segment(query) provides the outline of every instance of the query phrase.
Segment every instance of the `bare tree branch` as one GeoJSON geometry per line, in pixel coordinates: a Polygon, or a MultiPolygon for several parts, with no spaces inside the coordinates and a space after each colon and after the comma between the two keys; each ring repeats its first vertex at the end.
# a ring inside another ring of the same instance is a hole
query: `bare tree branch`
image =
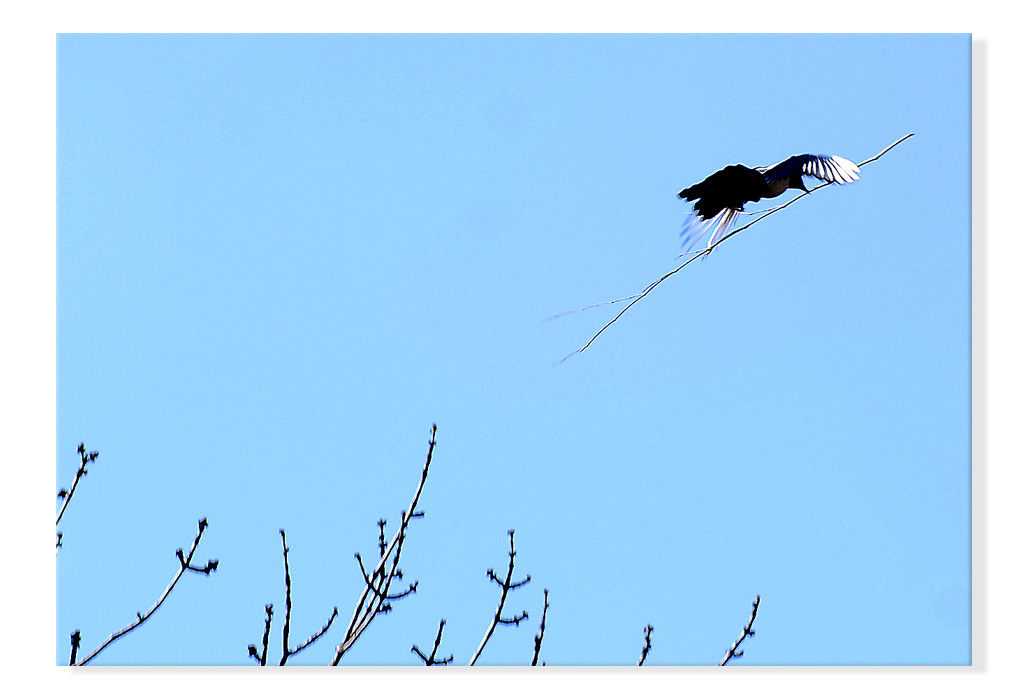
{"type": "Polygon", "coordinates": [[[283,528],[279,530],[282,541],[285,576],[285,592],[286,596],[285,601],[286,608],[282,634],[282,657],[280,663],[283,666],[286,662],[290,653],[289,646],[290,622],[292,606],[291,593],[291,580],[288,556],[289,550],[286,543],[286,538],[285,531],[283,528]]]}
{"type": "MultiPolygon", "coordinates": [[[[714,244],[702,250],[698,251],[677,267],[646,287],[641,293],[609,302],[604,302],[590,305],[579,310],[587,309],[604,304],[630,300],[629,304],[599,330],[586,344],[560,360],[559,364],[575,354],[582,353],[606,330],[613,324],[633,306],[664,281],[684,268],[696,259],[707,255],[713,250],[733,236],[750,227],[764,218],[778,211],[787,207],[794,202],[816,191],[833,183],[822,183],[805,192],[800,194],[784,204],[770,209],[749,223],[730,232],[714,244]]],[[[897,145],[915,134],[911,133],[904,136],[886,148],[875,156],[857,164],[860,167],[877,160],[897,145]]],[[[565,314],[557,314],[554,318],[565,314]]]]}
{"type": "Polygon", "coordinates": [[[651,641],[651,635],[653,631],[653,627],[649,625],[645,627],[645,644],[642,650],[642,654],[637,666],[643,666],[648,655],[652,648],[651,641]]]}
{"type": "Polygon", "coordinates": [[[329,629],[338,615],[338,610],[336,606],[326,624],[316,633],[290,652],[290,655],[294,655],[300,652],[322,637],[329,629]]]}
{"type": "MultiPolygon", "coordinates": [[[[292,585],[288,555],[290,551],[287,545],[285,529],[280,529],[281,534],[285,574],[285,603],[286,607],[285,618],[282,633],[282,655],[279,665],[284,666],[290,657],[302,651],[323,636],[329,629],[338,615],[338,610],[336,606],[327,621],[321,629],[295,648],[291,648],[289,642],[291,628],[292,592],[292,585]]],[[[267,617],[265,627],[262,652],[253,644],[248,647],[249,656],[255,659],[262,666],[266,665],[273,610],[273,605],[269,603],[266,607],[267,617]]]]}
{"type": "Polygon", "coordinates": [[[265,607],[266,617],[265,629],[263,639],[262,653],[259,658],[261,666],[266,666],[269,649],[269,639],[271,628],[273,609],[273,605],[268,603],[265,607]]]}
{"type": "Polygon", "coordinates": [[[75,630],[71,635],[71,653],[70,655],[69,666],[73,666],[76,665],[76,661],[81,641],[81,635],[80,630],[75,630]]]}
{"type": "Polygon", "coordinates": [[[186,558],[181,549],[175,551],[181,567],[158,600],[145,614],[137,613],[137,619],[133,623],[114,633],[96,649],[92,652],[77,665],[86,665],[110,644],[138,627],[151,617],[167,598],[185,571],[189,570],[208,575],[217,569],[219,563],[218,560],[210,560],[205,567],[199,568],[192,566],[191,562],[203,534],[208,525],[207,518],[199,519],[198,533],[186,558]]]}
{"type": "MultiPolygon", "coordinates": [[[[86,469],[86,465],[91,462],[95,462],[100,453],[97,451],[86,453],[85,443],[80,443],[78,447],[81,463],[69,490],[60,489],[57,496],[64,501],[56,519],[56,526],[60,522],[74,494],[81,477],[88,473],[86,469]]],[[[58,531],[57,536],[56,548],[62,547],[62,533],[58,531]]]]}
{"type": "Polygon", "coordinates": [[[433,648],[429,657],[423,654],[417,646],[413,645],[411,649],[413,653],[417,654],[426,666],[439,665],[447,665],[453,661],[454,657],[451,655],[446,658],[438,660],[436,656],[442,637],[443,628],[446,623],[443,618],[440,622],[436,638],[434,642],[433,648]]]}
{"type": "Polygon", "coordinates": [[[514,530],[508,530],[510,541],[509,564],[507,575],[503,581],[494,574],[493,569],[487,572],[488,577],[502,588],[501,597],[494,616],[479,646],[468,664],[471,666],[475,664],[498,624],[511,625],[517,625],[529,618],[525,610],[519,615],[509,619],[502,618],[501,614],[509,591],[524,585],[531,580],[529,575],[521,581],[515,583],[511,581],[514,568],[515,551],[514,544],[514,530]]]}
{"type": "Polygon", "coordinates": [[[719,666],[725,666],[731,659],[741,657],[744,652],[738,649],[740,645],[748,636],[752,637],[756,634],[752,628],[757,613],[760,600],[759,594],[753,604],[753,609],[750,617],[740,636],[727,652],[725,658],[720,662],[719,666]]]}
{"type": "Polygon", "coordinates": [[[534,653],[531,665],[535,667],[538,663],[538,660],[545,631],[546,621],[546,615],[548,607],[548,589],[544,589],[544,604],[539,632],[534,638],[535,646],[534,653]]]}
{"type": "Polygon", "coordinates": [[[262,648],[262,652],[254,645],[249,645],[248,649],[249,657],[253,658],[262,666],[266,666],[269,644],[269,637],[271,629],[271,625],[273,612],[273,605],[268,603],[265,607],[266,615],[265,629],[263,637],[262,648]]]}
{"type": "MultiPolygon", "coordinates": [[[[428,451],[419,482],[409,508],[401,514],[401,521],[398,530],[386,548],[382,548],[381,558],[371,572],[367,572],[359,555],[356,555],[366,585],[357,602],[343,640],[337,647],[331,665],[338,665],[342,657],[358,639],[378,613],[387,613],[392,609],[389,600],[398,599],[415,591],[417,583],[413,583],[406,592],[393,596],[389,593],[393,580],[402,578],[402,574],[398,567],[408,527],[412,519],[424,516],[416,508],[429,472],[433,451],[436,444],[436,423],[431,430],[428,451]]],[[[383,538],[384,520],[377,521],[383,538]]]]}

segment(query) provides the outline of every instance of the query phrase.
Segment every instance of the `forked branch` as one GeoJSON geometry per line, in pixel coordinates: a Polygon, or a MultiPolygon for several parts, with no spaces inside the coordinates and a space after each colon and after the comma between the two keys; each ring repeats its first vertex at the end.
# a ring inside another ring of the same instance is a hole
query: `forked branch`
{"type": "Polygon", "coordinates": [[[503,618],[502,613],[508,593],[513,590],[527,584],[532,579],[528,574],[524,580],[513,583],[512,578],[514,567],[515,552],[514,543],[514,530],[509,530],[510,546],[508,571],[504,579],[499,578],[491,568],[487,573],[489,578],[500,586],[502,591],[498,606],[487,630],[479,646],[468,664],[473,667],[490,638],[498,624],[517,626],[529,617],[525,610],[519,615],[508,618],[503,618]]]}
{"type": "Polygon", "coordinates": [[[439,665],[447,665],[454,660],[453,654],[443,659],[437,659],[436,656],[441,642],[444,625],[446,624],[445,620],[441,618],[438,630],[432,650],[428,658],[416,645],[412,646],[411,651],[419,656],[421,660],[426,666],[439,665]]]}
{"type": "Polygon", "coordinates": [[[266,614],[265,629],[262,642],[262,652],[254,645],[249,645],[248,650],[249,656],[257,661],[260,666],[266,666],[269,645],[269,641],[273,612],[273,605],[268,603],[265,607],[266,614]]]}
{"type": "Polygon", "coordinates": [[[647,657],[650,652],[652,647],[651,640],[651,635],[653,631],[653,626],[649,625],[645,627],[645,643],[641,653],[641,657],[637,665],[639,666],[643,666],[647,657]]]}
{"type": "Polygon", "coordinates": [[[368,572],[359,553],[355,555],[363,577],[365,586],[357,602],[342,642],[337,646],[331,665],[338,665],[342,657],[354,644],[377,615],[391,611],[391,602],[416,592],[417,582],[413,582],[403,593],[391,594],[391,587],[395,579],[402,580],[402,571],[398,568],[410,521],[424,515],[417,507],[429,470],[436,441],[436,423],[431,430],[428,451],[419,482],[408,510],[402,512],[399,528],[388,545],[383,547],[385,520],[378,521],[381,554],[379,562],[368,572]]]}
{"type": "MultiPolygon", "coordinates": [[[[80,443],[78,447],[78,452],[80,456],[80,464],[72,484],[69,490],[61,489],[56,496],[64,501],[56,519],[56,523],[58,526],[62,518],[71,501],[81,477],[88,473],[85,465],[96,461],[99,455],[99,451],[87,452],[84,443],[80,443]]],[[[57,537],[56,548],[62,547],[62,533],[58,532],[57,537]]]]}
{"type": "MultiPolygon", "coordinates": [[[[297,647],[291,649],[289,640],[291,625],[292,599],[292,582],[288,555],[290,550],[287,545],[285,529],[280,529],[282,542],[285,577],[285,618],[282,633],[282,655],[279,665],[284,666],[290,657],[302,651],[323,636],[329,629],[338,615],[338,610],[336,606],[326,624],[318,631],[297,647]]],[[[266,665],[266,649],[269,634],[272,605],[267,605],[268,616],[266,632],[264,638],[264,647],[262,655],[257,655],[255,646],[249,646],[249,655],[260,661],[260,665],[266,665]]]]}
{"type": "Polygon", "coordinates": [[[192,560],[204,532],[208,525],[206,518],[199,520],[198,533],[186,557],[181,549],[175,551],[181,567],[163,593],[156,602],[145,614],[137,611],[137,619],[126,627],[114,633],[97,648],[80,662],[76,664],[77,653],[81,638],[78,630],[72,635],[72,656],[70,665],[77,665],[82,666],[88,663],[113,642],[140,626],[154,614],[167,598],[186,570],[208,575],[217,569],[219,560],[211,560],[203,567],[192,566],[192,560]]]}
{"type": "Polygon", "coordinates": [[[537,665],[545,631],[546,623],[546,615],[548,607],[548,589],[544,589],[544,604],[539,632],[534,638],[535,648],[531,666],[535,666],[537,665]]]}
{"type": "Polygon", "coordinates": [[[741,657],[744,652],[738,649],[741,643],[748,637],[753,637],[755,633],[752,627],[757,613],[760,600],[759,594],[755,599],[752,612],[750,617],[740,636],[727,652],[725,658],[720,662],[719,666],[724,666],[732,659],[741,657]]]}

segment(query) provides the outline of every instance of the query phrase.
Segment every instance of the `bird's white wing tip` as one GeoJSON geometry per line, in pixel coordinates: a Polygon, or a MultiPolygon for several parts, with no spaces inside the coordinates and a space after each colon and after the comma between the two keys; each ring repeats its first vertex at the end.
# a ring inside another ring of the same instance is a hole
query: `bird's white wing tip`
{"type": "Polygon", "coordinates": [[[838,177],[836,181],[842,184],[847,184],[854,181],[859,180],[859,175],[860,169],[856,164],[849,160],[840,156],[830,156],[829,159],[835,166],[838,177]]]}

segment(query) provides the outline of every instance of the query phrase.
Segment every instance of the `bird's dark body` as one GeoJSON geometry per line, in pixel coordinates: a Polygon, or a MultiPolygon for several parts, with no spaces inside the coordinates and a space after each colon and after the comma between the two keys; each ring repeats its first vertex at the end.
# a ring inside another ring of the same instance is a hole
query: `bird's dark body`
{"type": "Polygon", "coordinates": [[[746,202],[758,202],[761,198],[770,196],[767,182],[763,174],[757,170],[741,165],[730,165],[709,176],[703,181],[681,191],[678,196],[689,201],[698,200],[694,206],[694,210],[702,220],[708,220],[726,208],[741,210],[746,202]]]}

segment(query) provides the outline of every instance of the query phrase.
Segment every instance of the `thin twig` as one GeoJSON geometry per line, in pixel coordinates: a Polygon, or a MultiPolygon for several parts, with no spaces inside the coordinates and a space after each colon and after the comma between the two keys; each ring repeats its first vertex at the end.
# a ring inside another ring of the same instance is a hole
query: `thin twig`
{"type": "Polygon", "coordinates": [[[759,594],[755,599],[752,612],[750,617],[740,636],[727,652],[725,658],[720,662],[719,666],[725,666],[731,659],[741,657],[744,652],[737,649],[740,645],[748,636],[752,637],[756,634],[752,628],[757,613],[760,600],[759,594]]]}
{"type": "Polygon", "coordinates": [[[542,321],[551,321],[565,316],[584,311],[601,306],[615,304],[634,299],[639,295],[635,294],[630,296],[607,301],[599,302],[574,309],[562,312],[546,318],[542,321]]]}
{"type": "Polygon", "coordinates": [[[262,644],[262,652],[254,645],[248,645],[248,652],[250,657],[256,659],[260,666],[265,666],[267,661],[270,634],[273,611],[273,605],[268,603],[265,607],[266,614],[265,629],[262,644]]]}
{"type": "Polygon", "coordinates": [[[510,540],[509,563],[508,571],[504,580],[499,579],[492,569],[487,572],[488,577],[500,586],[502,591],[498,606],[487,630],[479,646],[468,664],[473,667],[490,638],[498,624],[511,625],[517,626],[529,617],[525,610],[519,615],[508,618],[502,618],[501,615],[507,596],[510,591],[527,584],[532,578],[528,575],[521,581],[515,583],[511,581],[514,568],[515,551],[514,544],[514,530],[509,529],[508,533],[510,540]]]}
{"type": "Polygon", "coordinates": [[[262,652],[260,658],[260,666],[266,666],[269,648],[269,639],[271,628],[273,609],[273,605],[268,603],[265,607],[266,615],[266,619],[265,630],[263,640],[262,652]]]}
{"type": "Polygon", "coordinates": [[[662,282],[678,272],[695,260],[711,250],[709,247],[709,250],[698,253],[671,271],[652,283],[639,294],[611,320],[602,327],[585,345],[559,360],[559,364],[563,362],[573,355],[581,353],[587,349],[603,332],[613,324],[635,304],[645,297],[649,293],[662,282]]]}
{"type": "Polygon", "coordinates": [[[299,653],[325,634],[329,629],[337,617],[338,613],[337,607],[334,607],[332,613],[327,622],[320,630],[290,652],[292,656],[299,653]]]}
{"type": "Polygon", "coordinates": [[[454,660],[453,654],[443,659],[436,659],[436,655],[440,645],[444,626],[447,623],[441,618],[437,634],[430,656],[424,655],[416,645],[412,646],[411,651],[417,654],[426,666],[439,665],[447,665],[454,660]]]}
{"type": "Polygon", "coordinates": [[[653,631],[653,626],[649,625],[645,627],[645,644],[642,650],[641,658],[638,663],[638,666],[643,666],[648,655],[652,648],[651,641],[651,635],[653,631]]]}
{"type": "Polygon", "coordinates": [[[189,570],[208,575],[217,569],[219,563],[218,560],[209,560],[206,566],[201,568],[192,566],[191,562],[203,534],[208,525],[207,518],[199,519],[198,533],[186,558],[181,549],[176,551],[180,566],[178,571],[163,593],[156,602],[145,614],[137,613],[137,618],[133,623],[114,633],[96,649],[92,652],[77,665],[86,665],[110,644],[138,627],[151,617],[167,598],[185,571],[189,570]]]}
{"type": "MultiPolygon", "coordinates": [[[[422,517],[423,513],[416,510],[429,470],[436,441],[436,423],[431,428],[429,447],[421,476],[409,508],[402,513],[400,525],[390,543],[383,551],[377,564],[368,575],[362,565],[361,559],[357,554],[366,584],[357,602],[343,640],[337,647],[331,665],[338,665],[342,657],[352,646],[373,620],[378,613],[385,613],[391,610],[391,605],[387,601],[403,597],[415,591],[417,583],[412,584],[405,593],[395,596],[389,596],[390,586],[395,578],[402,579],[402,573],[398,567],[408,526],[413,518],[422,517]]],[[[379,527],[383,530],[383,524],[379,522],[379,527]]]]}
{"type": "Polygon", "coordinates": [[[76,660],[81,642],[81,635],[80,630],[75,630],[71,635],[71,653],[70,655],[69,666],[73,666],[76,665],[76,660]]]}
{"type": "Polygon", "coordinates": [[[539,632],[534,638],[535,644],[534,654],[531,665],[535,667],[538,663],[538,660],[545,631],[546,621],[546,615],[548,607],[548,589],[544,589],[544,604],[539,632]]]}
{"type": "MultiPolygon", "coordinates": [[[[835,183],[822,183],[805,192],[798,195],[784,204],[770,209],[754,220],[730,232],[712,245],[695,253],[683,263],[654,282],[644,289],[640,294],[611,301],[591,305],[582,309],[590,308],[604,304],[616,303],[620,301],[631,300],[629,304],[624,308],[610,321],[603,326],[586,344],[560,360],[559,364],[575,354],[582,353],[608,328],[613,324],[634,305],[665,280],[680,271],[696,259],[706,255],[730,238],[776,212],[787,207],[794,202],[822,188],[835,183]]],[[[857,164],[860,167],[877,160],[900,143],[914,135],[910,133],[897,140],[875,156],[857,164]]],[[[573,312],[565,312],[552,318],[569,313],[573,312]]]]}
{"type": "MultiPolygon", "coordinates": [[[[81,463],[77,471],[72,484],[69,490],[60,489],[57,497],[63,499],[63,504],[56,519],[56,526],[60,522],[74,494],[81,477],[88,473],[86,469],[86,465],[91,462],[95,462],[100,453],[97,451],[86,453],[85,443],[80,443],[78,447],[81,463]]],[[[57,532],[57,539],[56,548],[62,547],[62,532],[57,532]]]]}
{"type": "Polygon", "coordinates": [[[290,622],[292,606],[291,591],[291,580],[288,556],[289,550],[286,543],[286,538],[285,531],[283,528],[279,530],[282,541],[285,577],[285,592],[286,596],[285,601],[286,608],[282,634],[282,657],[280,663],[283,666],[286,662],[290,653],[289,646],[290,622]]]}

